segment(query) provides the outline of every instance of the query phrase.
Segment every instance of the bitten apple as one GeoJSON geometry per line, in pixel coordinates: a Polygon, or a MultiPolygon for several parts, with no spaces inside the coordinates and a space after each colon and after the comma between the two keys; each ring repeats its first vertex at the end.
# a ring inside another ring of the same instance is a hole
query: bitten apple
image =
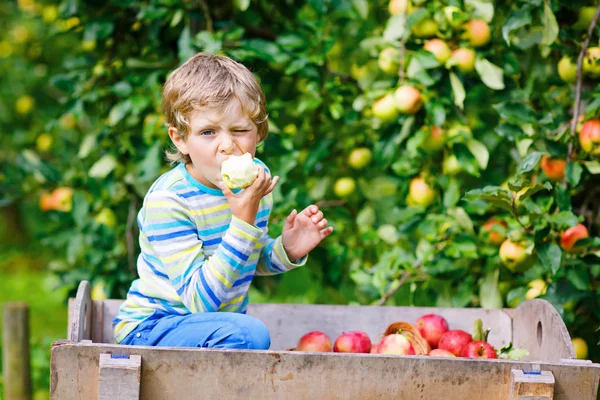
{"type": "Polygon", "coordinates": [[[316,352],[329,352],[333,351],[331,339],[324,333],[320,331],[312,331],[302,336],[299,341],[295,349],[299,351],[316,352]]]}
{"type": "Polygon", "coordinates": [[[429,344],[432,349],[438,348],[438,343],[443,334],[449,330],[448,325],[446,319],[439,315],[435,314],[428,314],[421,317],[417,320],[415,325],[421,335],[429,344]]]}
{"type": "Polygon", "coordinates": [[[333,348],[334,352],[361,353],[370,353],[372,346],[371,341],[368,335],[363,331],[357,330],[342,333],[339,337],[335,340],[333,348]]]}

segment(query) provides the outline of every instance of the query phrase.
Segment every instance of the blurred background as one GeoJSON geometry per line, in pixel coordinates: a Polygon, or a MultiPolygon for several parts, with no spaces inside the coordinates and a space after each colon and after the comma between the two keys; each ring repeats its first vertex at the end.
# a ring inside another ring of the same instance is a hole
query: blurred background
{"type": "Polygon", "coordinates": [[[168,73],[197,51],[228,55],[249,67],[262,82],[268,102],[270,135],[257,154],[279,178],[270,233],[278,235],[288,211],[318,203],[336,231],[311,254],[307,267],[277,277],[257,278],[250,294],[252,302],[407,305],[449,307],[515,307],[524,300],[538,297],[550,301],[562,315],[580,356],[599,362],[600,290],[600,116],[600,27],[590,27],[598,3],[590,0],[517,0],[502,2],[483,0],[82,0],[5,0],[0,9],[0,302],[23,300],[30,304],[32,375],[36,400],[48,398],[50,343],[67,335],[67,300],[84,278],[93,284],[93,298],[123,298],[136,272],[135,263],[138,252],[136,215],[148,186],[169,167],[163,155],[169,141],[160,108],[160,89],[168,73]],[[588,46],[578,75],[577,64],[584,43],[588,46]]]}

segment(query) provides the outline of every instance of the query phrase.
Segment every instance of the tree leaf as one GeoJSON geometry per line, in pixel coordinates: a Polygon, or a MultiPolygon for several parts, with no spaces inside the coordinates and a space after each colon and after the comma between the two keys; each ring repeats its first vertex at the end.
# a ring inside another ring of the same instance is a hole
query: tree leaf
{"type": "Polygon", "coordinates": [[[569,184],[574,187],[578,185],[580,181],[583,171],[583,167],[578,163],[569,160],[566,165],[565,172],[566,177],[569,184]]]}
{"type": "Polygon", "coordinates": [[[465,0],[465,4],[470,5],[474,8],[473,17],[479,17],[483,19],[488,23],[492,21],[494,14],[494,4],[492,0],[465,0]]]}
{"type": "Polygon", "coordinates": [[[104,178],[111,172],[115,169],[117,165],[117,161],[115,157],[110,154],[106,154],[93,164],[88,173],[90,177],[102,179],[104,178]]]}
{"type": "Polygon", "coordinates": [[[248,8],[250,4],[250,0],[235,0],[235,5],[238,10],[242,11],[246,11],[248,8]]]}
{"type": "Polygon", "coordinates": [[[122,120],[132,109],[132,102],[128,99],[123,101],[116,104],[111,110],[109,114],[108,119],[109,125],[114,126],[122,120]]]}
{"type": "Polygon", "coordinates": [[[559,31],[559,27],[556,18],[549,5],[550,2],[544,1],[544,8],[543,31],[541,44],[547,46],[551,45],[557,39],[559,31]]]}
{"type": "Polygon", "coordinates": [[[467,146],[476,159],[480,168],[484,171],[487,167],[489,159],[489,153],[487,147],[482,143],[474,139],[469,139],[466,143],[467,146]]]}
{"type": "Polygon", "coordinates": [[[561,212],[548,216],[548,222],[552,223],[557,225],[557,228],[561,230],[566,229],[570,227],[576,226],[578,223],[578,218],[573,212],[569,211],[561,211],[561,212]]]}
{"type": "Polygon", "coordinates": [[[454,104],[460,108],[461,110],[464,109],[464,102],[466,95],[464,87],[461,81],[458,77],[454,72],[450,72],[450,80],[454,95],[454,104]]]}
{"type": "Polygon", "coordinates": [[[510,33],[514,30],[527,26],[531,23],[531,11],[528,9],[519,9],[512,12],[506,20],[502,28],[502,35],[505,42],[509,45],[511,45],[511,37],[510,33]]]}
{"type": "Polygon", "coordinates": [[[599,174],[600,174],[600,162],[595,160],[593,161],[584,161],[584,164],[590,173],[594,175],[599,174]]]}
{"type": "Polygon", "coordinates": [[[389,41],[393,41],[398,40],[403,37],[406,31],[407,22],[407,16],[401,13],[393,16],[388,19],[383,35],[384,40],[389,41]]]}
{"type": "Polygon", "coordinates": [[[495,104],[492,107],[499,113],[501,118],[506,121],[518,125],[522,131],[524,124],[528,124],[537,123],[538,120],[534,111],[529,105],[523,102],[513,101],[508,101],[495,104]]]}
{"type": "Polygon", "coordinates": [[[352,3],[354,7],[362,19],[367,19],[369,12],[369,5],[367,1],[368,0],[352,0],[352,3]]]}
{"type": "Polygon", "coordinates": [[[574,268],[568,270],[567,274],[567,278],[572,285],[576,288],[581,291],[590,291],[590,277],[587,271],[583,268],[574,268]]]}
{"type": "Polygon", "coordinates": [[[560,248],[557,244],[553,242],[545,243],[538,246],[537,249],[538,255],[544,266],[554,275],[559,269],[561,264],[562,252],[560,248]]]}
{"type": "Polygon", "coordinates": [[[498,286],[499,270],[497,267],[496,269],[487,273],[481,281],[479,294],[480,298],[480,304],[482,308],[487,309],[493,309],[502,308],[503,304],[502,297],[498,286]]]}
{"type": "Polygon", "coordinates": [[[529,172],[536,168],[543,154],[542,152],[532,152],[524,159],[519,168],[519,169],[518,173],[521,174],[529,172]]]}
{"type": "Polygon", "coordinates": [[[485,85],[490,88],[496,90],[501,90],[505,88],[503,77],[503,70],[499,67],[493,64],[486,59],[482,58],[478,58],[475,64],[475,68],[480,77],[485,85]]]}

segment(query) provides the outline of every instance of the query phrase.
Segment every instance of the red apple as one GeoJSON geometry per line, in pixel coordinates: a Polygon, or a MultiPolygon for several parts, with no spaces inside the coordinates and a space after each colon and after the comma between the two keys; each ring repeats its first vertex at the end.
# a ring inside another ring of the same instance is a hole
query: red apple
{"type": "Polygon", "coordinates": [[[342,333],[335,341],[333,348],[334,352],[359,353],[370,353],[372,348],[371,341],[369,337],[364,331],[357,330],[342,333]]]}
{"type": "Polygon", "coordinates": [[[466,48],[458,48],[452,53],[451,57],[454,61],[454,65],[456,65],[459,71],[465,74],[471,73],[474,69],[475,61],[475,53],[472,49],[466,48]]]}
{"type": "Polygon", "coordinates": [[[370,353],[377,353],[377,348],[379,344],[377,343],[372,343],[370,353]]]}
{"type": "Polygon", "coordinates": [[[583,224],[579,224],[574,227],[571,227],[561,234],[561,240],[560,244],[563,250],[568,252],[572,251],[577,241],[590,237],[587,228],[583,224]]]}
{"type": "Polygon", "coordinates": [[[420,92],[418,90],[411,86],[404,85],[399,87],[394,93],[393,98],[394,98],[394,102],[398,111],[404,114],[414,114],[420,110],[423,104],[420,92]]]}
{"type": "Polygon", "coordinates": [[[52,194],[53,198],[55,202],[56,210],[64,212],[70,212],[72,209],[72,205],[73,189],[68,187],[59,187],[54,190],[52,194]]]}
{"type": "Polygon", "coordinates": [[[312,331],[302,336],[298,342],[296,350],[300,351],[315,352],[329,352],[333,351],[331,339],[324,333],[320,331],[312,331]]]}
{"type": "Polygon", "coordinates": [[[379,344],[377,348],[377,353],[380,354],[413,355],[415,354],[414,349],[408,338],[400,333],[396,333],[394,334],[386,335],[379,344]]]}
{"type": "Polygon", "coordinates": [[[409,0],[390,0],[388,7],[389,13],[392,15],[410,13],[412,9],[411,1],[409,0]]]}
{"type": "Polygon", "coordinates": [[[544,155],[541,159],[541,168],[548,177],[552,180],[559,181],[563,179],[565,175],[566,160],[562,159],[554,159],[544,155]]]}
{"type": "Polygon", "coordinates": [[[579,141],[582,149],[586,152],[590,152],[596,155],[600,154],[600,120],[588,120],[583,124],[579,133],[579,141]]]}
{"type": "Polygon", "coordinates": [[[495,217],[491,217],[482,225],[482,230],[488,234],[489,240],[492,244],[499,245],[503,243],[506,238],[505,233],[506,229],[508,226],[506,222],[495,217]]]}
{"type": "Polygon", "coordinates": [[[461,357],[476,358],[497,358],[497,354],[494,348],[490,344],[485,341],[474,341],[469,343],[462,349],[461,353],[461,357]]]}
{"type": "Polygon", "coordinates": [[[440,150],[444,147],[446,139],[446,133],[440,128],[434,125],[432,126],[424,126],[422,129],[427,133],[424,137],[421,143],[421,148],[428,153],[432,153],[436,152],[440,150]]]}
{"type": "Polygon", "coordinates": [[[421,335],[429,344],[432,349],[438,348],[438,343],[442,335],[448,331],[448,324],[446,320],[442,316],[435,314],[428,314],[421,317],[417,320],[415,325],[421,335]]]}
{"type": "Polygon", "coordinates": [[[423,48],[433,54],[438,61],[443,64],[450,58],[451,54],[450,48],[448,46],[442,39],[435,38],[426,42],[423,48]]]}
{"type": "Polygon", "coordinates": [[[472,335],[462,330],[450,330],[443,334],[439,341],[438,346],[439,349],[446,350],[455,355],[456,356],[460,356],[462,350],[468,343],[472,342],[472,335]]]}
{"type": "Polygon", "coordinates": [[[434,349],[430,351],[429,356],[446,357],[456,357],[454,354],[446,350],[440,349],[434,349]]]}
{"type": "Polygon", "coordinates": [[[478,19],[474,19],[466,23],[464,27],[465,29],[465,38],[469,40],[471,46],[476,48],[481,47],[485,45],[489,42],[491,35],[490,28],[488,24],[483,20],[478,19]]]}
{"type": "Polygon", "coordinates": [[[45,212],[51,210],[55,209],[55,202],[51,192],[43,192],[40,198],[40,209],[45,212]]]}

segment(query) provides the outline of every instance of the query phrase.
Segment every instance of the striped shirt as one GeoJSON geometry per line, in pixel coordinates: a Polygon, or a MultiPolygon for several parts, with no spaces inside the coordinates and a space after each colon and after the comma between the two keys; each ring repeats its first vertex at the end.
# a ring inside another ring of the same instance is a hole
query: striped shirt
{"type": "Polygon", "coordinates": [[[195,180],[187,171],[183,162],[157,179],[148,191],[138,216],[140,252],[137,263],[138,278],[132,284],[126,298],[113,322],[116,342],[120,342],[141,322],[158,310],[180,315],[198,312],[210,312],[223,311],[246,313],[249,287],[254,276],[278,274],[305,264],[306,256],[296,264],[290,261],[283,247],[281,236],[274,240],[268,236],[268,221],[273,202],[272,193],[261,199],[254,226],[233,217],[228,203],[221,190],[209,188],[195,180]]]}

